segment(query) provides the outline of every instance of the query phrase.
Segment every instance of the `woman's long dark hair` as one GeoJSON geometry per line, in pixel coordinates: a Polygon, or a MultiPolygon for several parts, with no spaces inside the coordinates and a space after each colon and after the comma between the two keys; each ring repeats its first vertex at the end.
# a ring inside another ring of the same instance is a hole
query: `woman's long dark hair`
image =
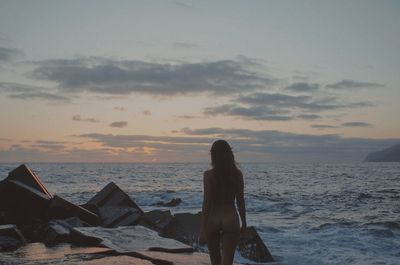
{"type": "Polygon", "coordinates": [[[214,172],[214,176],[216,180],[216,189],[214,193],[214,197],[220,198],[226,194],[234,195],[236,193],[238,186],[238,168],[235,161],[234,155],[230,146],[225,140],[218,140],[213,143],[210,151],[211,153],[211,164],[214,172]]]}

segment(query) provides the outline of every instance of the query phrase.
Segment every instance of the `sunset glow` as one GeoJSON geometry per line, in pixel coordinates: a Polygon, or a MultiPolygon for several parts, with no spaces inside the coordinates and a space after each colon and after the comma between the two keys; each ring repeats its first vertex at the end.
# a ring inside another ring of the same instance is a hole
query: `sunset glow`
{"type": "Polygon", "coordinates": [[[256,1],[251,3],[236,1],[227,3],[208,1],[124,1],[117,4],[113,1],[0,1],[0,162],[206,162],[211,143],[216,139],[224,138],[230,141],[240,161],[255,162],[288,160],[301,161],[361,161],[368,152],[387,147],[400,141],[399,105],[400,33],[399,3],[392,1],[305,1],[256,1]]]}

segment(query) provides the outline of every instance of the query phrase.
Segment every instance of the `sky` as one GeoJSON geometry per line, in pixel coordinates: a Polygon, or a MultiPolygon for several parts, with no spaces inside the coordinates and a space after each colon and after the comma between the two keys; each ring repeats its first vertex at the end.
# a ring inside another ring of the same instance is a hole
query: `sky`
{"type": "Polygon", "coordinates": [[[232,1],[186,1],[182,0],[148,1],[39,1],[0,0],[0,162],[125,162],[130,163],[207,162],[212,141],[224,138],[230,143],[239,162],[361,162],[368,153],[400,143],[399,101],[400,97],[400,1],[343,0],[335,1],[308,0],[232,1]]]}

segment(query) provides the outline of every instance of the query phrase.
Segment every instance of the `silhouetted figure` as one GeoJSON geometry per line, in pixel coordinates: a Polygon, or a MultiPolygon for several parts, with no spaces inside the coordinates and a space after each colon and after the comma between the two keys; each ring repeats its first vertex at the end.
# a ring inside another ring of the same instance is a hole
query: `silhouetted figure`
{"type": "Polygon", "coordinates": [[[208,248],[212,265],[232,265],[235,251],[241,229],[243,232],[246,228],[246,219],[244,195],[244,185],[242,172],[237,167],[232,150],[228,143],[223,140],[219,140],[213,143],[211,150],[211,159],[212,169],[205,171],[203,179],[204,191],[204,197],[202,210],[203,216],[201,231],[199,239],[200,243],[207,243],[208,248]],[[235,198],[242,224],[240,229],[239,219],[235,205],[235,198]]]}

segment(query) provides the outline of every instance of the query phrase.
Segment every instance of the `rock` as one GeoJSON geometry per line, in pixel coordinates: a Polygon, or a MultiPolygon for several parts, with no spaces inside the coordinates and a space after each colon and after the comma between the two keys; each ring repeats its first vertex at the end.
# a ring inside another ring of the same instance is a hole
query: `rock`
{"type": "Polygon", "coordinates": [[[104,188],[91,199],[89,201],[87,204],[92,205],[96,205],[98,208],[108,206],[122,206],[134,208],[136,209],[143,214],[144,213],[136,203],[122,190],[113,182],[107,184],[104,188]]]}
{"type": "Polygon", "coordinates": [[[91,225],[83,221],[77,217],[71,217],[63,220],[71,226],[74,227],[87,227],[91,225]]]}
{"type": "Polygon", "coordinates": [[[156,206],[167,207],[175,207],[179,205],[182,201],[180,198],[172,198],[174,199],[170,199],[172,200],[168,202],[163,202],[161,201],[155,204],[156,206]]]}
{"type": "Polygon", "coordinates": [[[139,220],[142,213],[141,213],[136,209],[137,208],[108,206],[109,207],[102,207],[99,209],[99,213],[101,217],[101,222],[103,227],[109,227],[107,228],[114,227],[132,225],[136,224],[139,220]]]}
{"type": "Polygon", "coordinates": [[[55,194],[51,201],[49,207],[46,213],[46,217],[49,219],[65,219],[71,217],[77,217],[87,223],[93,225],[97,225],[100,223],[100,219],[98,215],[80,206],[74,204],[62,198],[55,194]]]}
{"type": "Polygon", "coordinates": [[[107,185],[88,202],[84,207],[88,209],[95,208],[98,212],[100,216],[101,220],[101,225],[104,227],[116,227],[120,226],[133,225],[139,222],[140,216],[144,214],[142,210],[127,194],[118,187],[115,183],[112,182],[107,185]]]}
{"type": "Polygon", "coordinates": [[[8,180],[12,180],[17,181],[26,185],[33,189],[34,189],[41,192],[45,194],[49,197],[51,198],[52,196],[51,194],[46,188],[42,182],[36,174],[25,165],[23,164],[18,167],[10,172],[9,173],[7,179],[8,180]]]}
{"type": "Polygon", "coordinates": [[[7,251],[12,251],[17,249],[22,246],[25,242],[25,238],[19,230],[15,225],[10,224],[8,225],[0,225],[0,252],[7,251]]]}
{"type": "Polygon", "coordinates": [[[172,221],[173,217],[170,211],[168,210],[164,211],[160,210],[152,210],[154,211],[147,212],[142,216],[140,222],[138,223],[146,227],[154,230],[158,232],[160,232],[172,221]]]}
{"type": "Polygon", "coordinates": [[[400,144],[398,144],[385,149],[380,151],[370,153],[366,156],[365,161],[368,162],[400,162],[400,144]]]}
{"type": "Polygon", "coordinates": [[[45,243],[47,245],[53,245],[59,243],[71,243],[78,246],[98,246],[102,240],[98,238],[92,236],[88,236],[82,233],[74,228],[66,222],[62,220],[52,220],[41,227],[39,236],[38,241],[45,243]]]}
{"type": "Polygon", "coordinates": [[[52,197],[27,185],[16,180],[7,180],[4,185],[6,186],[0,195],[0,210],[4,211],[8,213],[10,219],[17,225],[31,223],[38,219],[43,219],[50,203],[52,197]]]}
{"type": "Polygon", "coordinates": [[[9,213],[5,211],[0,211],[0,225],[8,224],[12,223],[9,213]]]}
{"type": "Polygon", "coordinates": [[[42,219],[49,205],[52,195],[47,190],[37,175],[24,165],[22,165],[11,171],[6,179],[0,182],[0,211],[4,211],[7,212],[9,220],[16,224],[24,224],[32,222],[37,219],[42,219]]]}
{"type": "Polygon", "coordinates": [[[239,240],[237,248],[238,252],[244,257],[250,260],[258,262],[270,262],[274,261],[267,247],[264,243],[254,227],[248,227],[243,235],[242,234],[239,240]]]}
{"type": "Polygon", "coordinates": [[[172,220],[164,227],[160,233],[161,236],[172,238],[189,245],[196,247],[198,242],[199,232],[200,234],[201,218],[202,214],[200,212],[196,214],[186,213],[179,213],[174,215],[172,220]]]}
{"type": "Polygon", "coordinates": [[[160,237],[156,232],[141,226],[126,226],[112,229],[99,227],[91,227],[77,228],[77,230],[87,235],[94,236],[103,239],[102,244],[104,246],[112,249],[120,253],[128,253],[148,250],[156,247],[159,250],[185,252],[192,252],[193,248],[175,240],[167,238],[160,237]]]}

